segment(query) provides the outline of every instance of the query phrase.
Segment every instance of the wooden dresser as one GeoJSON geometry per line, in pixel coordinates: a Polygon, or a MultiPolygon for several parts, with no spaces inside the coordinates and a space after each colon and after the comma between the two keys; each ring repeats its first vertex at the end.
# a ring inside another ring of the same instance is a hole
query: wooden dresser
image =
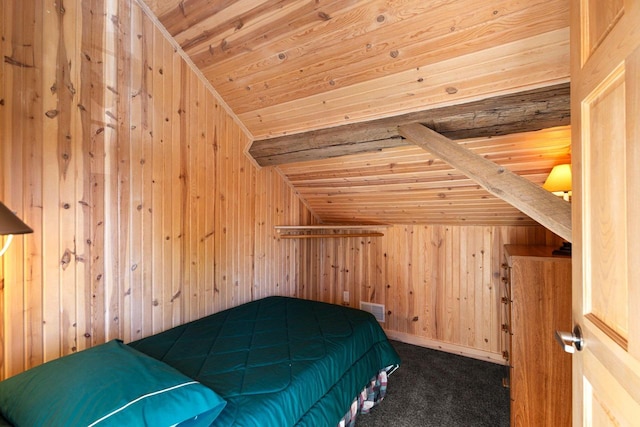
{"type": "Polygon", "coordinates": [[[511,426],[571,426],[571,355],[563,351],[554,336],[556,330],[572,331],[571,308],[571,259],[567,256],[551,256],[555,247],[539,246],[505,245],[505,257],[502,296],[503,311],[504,355],[508,362],[509,375],[504,382],[510,387],[511,407],[511,426]]]}

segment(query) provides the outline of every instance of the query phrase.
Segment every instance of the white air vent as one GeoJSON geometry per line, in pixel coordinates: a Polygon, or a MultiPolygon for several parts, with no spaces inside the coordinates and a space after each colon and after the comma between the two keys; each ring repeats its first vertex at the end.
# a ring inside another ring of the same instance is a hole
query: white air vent
{"type": "Polygon", "coordinates": [[[381,304],[370,303],[368,302],[360,301],[360,309],[369,312],[374,315],[378,322],[385,323],[385,306],[381,304]]]}

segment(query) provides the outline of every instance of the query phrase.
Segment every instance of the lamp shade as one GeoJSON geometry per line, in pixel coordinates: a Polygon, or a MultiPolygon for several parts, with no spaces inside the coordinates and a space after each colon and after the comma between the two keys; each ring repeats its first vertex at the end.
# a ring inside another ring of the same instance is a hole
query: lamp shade
{"type": "Polygon", "coordinates": [[[0,235],[21,234],[31,233],[34,231],[21,220],[8,208],[4,204],[0,202],[0,235]]]}
{"type": "Polygon", "coordinates": [[[566,192],[571,191],[572,187],[571,168],[570,164],[555,165],[543,185],[543,188],[551,192],[566,192]]]}

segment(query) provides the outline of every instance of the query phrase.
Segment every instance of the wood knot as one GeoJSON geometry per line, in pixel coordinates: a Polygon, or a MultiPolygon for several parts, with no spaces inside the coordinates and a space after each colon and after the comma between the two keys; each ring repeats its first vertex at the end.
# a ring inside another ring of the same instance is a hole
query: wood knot
{"type": "Polygon", "coordinates": [[[69,249],[66,249],[61,259],[61,261],[60,263],[63,270],[67,270],[66,269],[70,263],[71,259],[71,253],[69,249]]]}

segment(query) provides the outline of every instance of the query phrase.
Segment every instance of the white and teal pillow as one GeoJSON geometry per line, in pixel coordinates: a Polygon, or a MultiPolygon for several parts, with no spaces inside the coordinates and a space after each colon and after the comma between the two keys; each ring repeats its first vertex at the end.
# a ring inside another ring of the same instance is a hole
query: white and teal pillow
{"type": "Polygon", "coordinates": [[[127,425],[144,426],[173,426],[181,423],[191,426],[209,426],[227,403],[211,389],[184,375],[172,367],[125,345],[118,339],[107,343],[51,361],[0,382],[0,411],[4,417],[16,426],[123,426],[127,425]]]}

